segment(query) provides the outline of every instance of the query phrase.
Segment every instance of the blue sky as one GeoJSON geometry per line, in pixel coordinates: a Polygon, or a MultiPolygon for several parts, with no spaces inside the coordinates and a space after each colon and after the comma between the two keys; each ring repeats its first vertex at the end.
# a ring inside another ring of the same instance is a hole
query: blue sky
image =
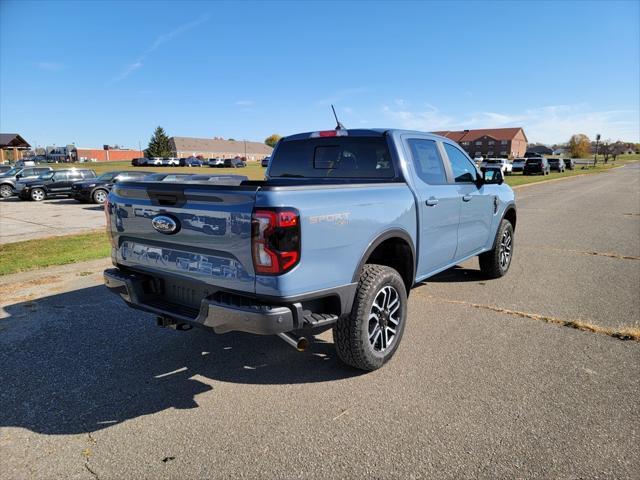
{"type": "Polygon", "coordinates": [[[262,140],[271,133],[285,134],[334,127],[329,104],[334,103],[347,128],[394,127],[424,130],[523,126],[530,141],[561,142],[577,132],[630,141],[640,141],[640,2],[412,2],[297,3],[253,2],[34,2],[0,1],[0,131],[21,133],[31,144],[122,145],[130,147],[145,146],[155,126],[162,125],[170,135],[262,140]]]}

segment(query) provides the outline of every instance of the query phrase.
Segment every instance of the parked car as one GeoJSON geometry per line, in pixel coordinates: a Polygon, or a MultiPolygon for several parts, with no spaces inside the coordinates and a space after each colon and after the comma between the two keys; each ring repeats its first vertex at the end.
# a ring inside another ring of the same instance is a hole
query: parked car
{"type": "Polygon", "coordinates": [[[175,167],[180,166],[180,160],[179,158],[171,157],[166,157],[161,159],[161,165],[164,166],[175,167]]]}
{"type": "Polygon", "coordinates": [[[8,198],[15,194],[15,191],[19,182],[23,183],[34,180],[44,173],[53,171],[51,167],[29,167],[25,168],[19,167],[14,167],[0,175],[0,198],[8,198]]]}
{"type": "Polygon", "coordinates": [[[142,181],[167,182],[184,181],[193,175],[192,174],[170,173],[154,173],[143,177],[142,181]]]}
{"type": "Polygon", "coordinates": [[[20,159],[22,160],[17,160],[15,163],[15,167],[22,167],[20,168],[29,167],[35,167],[37,163],[35,160],[20,159]]]}
{"type": "Polygon", "coordinates": [[[531,158],[527,158],[523,171],[524,175],[538,174],[547,175],[550,173],[550,167],[548,162],[546,158],[540,157],[533,157],[531,158]]]}
{"type": "Polygon", "coordinates": [[[180,159],[179,165],[181,166],[194,167],[202,167],[203,165],[203,160],[199,158],[195,157],[190,157],[186,158],[180,159]]]}
{"type": "Polygon", "coordinates": [[[267,166],[268,168],[269,162],[271,157],[270,156],[266,156],[268,157],[263,158],[261,162],[261,166],[266,168],[267,166]]]}
{"type": "Polygon", "coordinates": [[[196,326],[209,328],[218,333],[238,331],[277,336],[299,349],[305,349],[308,337],[332,328],[338,356],[345,363],[367,371],[379,368],[395,354],[405,329],[409,290],[426,278],[479,254],[482,273],[493,279],[507,274],[513,255],[516,209],[513,191],[503,180],[501,169],[489,168],[481,174],[471,159],[457,144],[446,138],[426,133],[382,129],[378,130],[333,130],[292,135],[281,140],[273,153],[266,181],[246,181],[237,186],[189,183],[119,182],[111,191],[106,212],[116,268],[104,271],[105,285],[131,306],[154,314],[159,324],[181,330],[196,326]]]}
{"type": "Polygon", "coordinates": [[[115,183],[119,181],[141,179],[150,174],[152,172],[138,171],[113,171],[102,174],[94,179],[80,181],[73,183],[72,188],[71,196],[75,199],[81,202],[91,202],[99,204],[104,204],[109,192],[115,183]]]}
{"type": "Polygon", "coordinates": [[[146,166],[149,159],[143,157],[141,158],[135,158],[131,161],[131,165],[134,166],[146,166]]]}
{"type": "Polygon", "coordinates": [[[224,163],[225,161],[221,158],[209,158],[208,161],[208,166],[214,168],[219,168],[224,167],[224,163]]]}
{"type": "Polygon", "coordinates": [[[565,165],[563,160],[562,159],[554,158],[549,158],[548,161],[550,170],[555,170],[561,173],[565,172],[565,165]]]}
{"type": "Polygon", "coordinates": [[[246,162],[243,160],[239,158],[235,158],[233,159],[225,159],[224,161],[224,165],[222,165],[226,168],[242,168],[246,167],[246,162]]]}
{"type": "Polygon", "coordinates": [[[515,158],[512,164],[512,172],[521,172],[523,171],[526,160],[525,158],[515,158]]]}
{"type": "Polygon", "coordinates": [[[575,163],[573,159],[569,158],[564,158],[563,160],[565,164],[566,169],[570,170],[574,170],[575,168],[575,163]]]}
{"type": "Polygon", "coordinates": [[[480,164],[480,168],[482,169],[490,167],[494,168],[498,168],[502,171],[503,177],[512,173],[512,165],[507,159],[497,158],[487,158],[480,164]]]}
{"type": "Polygon", "coordinates": [[[16,188],[18,196],[22,200],[28,200],[41,201],[53,196],[72,196],[72,186],[74,182],[97,177],[95,171],[87,169],[62,169],[48,172],[41,175],[36,179],[20,184],[20,191],[16,188]]]}

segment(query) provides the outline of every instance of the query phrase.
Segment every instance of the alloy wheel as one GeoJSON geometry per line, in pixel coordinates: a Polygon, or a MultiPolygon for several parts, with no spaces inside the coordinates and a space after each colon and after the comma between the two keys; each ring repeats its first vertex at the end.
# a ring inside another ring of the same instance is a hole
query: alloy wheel
{"type": "Polygon", "coordinates": [[[509,265],[511,257],[512,249],[512,237],[511,232],[507,229],[504,233],[501,239],[500,243],[499,258],[500,266],[502,270],[506,270],[509,265]]]}
{"type": "Polygon", "coordinates": [[[368,331],[368,336],[370,345],[375,352],[382,353],[392,346],[398,330],[401,319],[400,313],[400,297],[397,291],[394,287],[388,285],[381,288],[376,295],[369,314],[368,331]]]}

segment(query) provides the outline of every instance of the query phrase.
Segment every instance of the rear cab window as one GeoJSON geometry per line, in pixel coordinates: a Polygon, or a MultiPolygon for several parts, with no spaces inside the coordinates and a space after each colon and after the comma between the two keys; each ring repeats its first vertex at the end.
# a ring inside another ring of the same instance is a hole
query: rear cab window
{"type": "Polygon", "coordinates": [[[269,172],[269,178],[351,178],[374,179],[391,179],[397,177],[394,168],[386,138],[382,136],[363,136],[359,137],[335,136],[326,137],[285,140],[281,141],[271,161],[269,172]]]}
{"type": "Polygon", "coordinates": [[[416,171],[416,175],[424,182],[430,185],[443,184],[447,183],[447,179],[443,163],[437,146],[434,140],[415,138],[411,138],[406,141],[411,151],[411,155],[413,159],[413,164],[416,171]]]}

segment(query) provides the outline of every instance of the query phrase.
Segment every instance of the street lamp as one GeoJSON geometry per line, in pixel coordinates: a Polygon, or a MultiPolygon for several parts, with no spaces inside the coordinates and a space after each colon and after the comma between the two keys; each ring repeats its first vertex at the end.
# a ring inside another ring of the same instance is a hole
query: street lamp
{"type": "Polygon", "coordinates": [[[596,145],[594,159],[594,167],[596,166],[597,162],[597,158],[599,142],[601,138],[601,136],[602,135],[598,134],[596,136],[596,145]]]}

